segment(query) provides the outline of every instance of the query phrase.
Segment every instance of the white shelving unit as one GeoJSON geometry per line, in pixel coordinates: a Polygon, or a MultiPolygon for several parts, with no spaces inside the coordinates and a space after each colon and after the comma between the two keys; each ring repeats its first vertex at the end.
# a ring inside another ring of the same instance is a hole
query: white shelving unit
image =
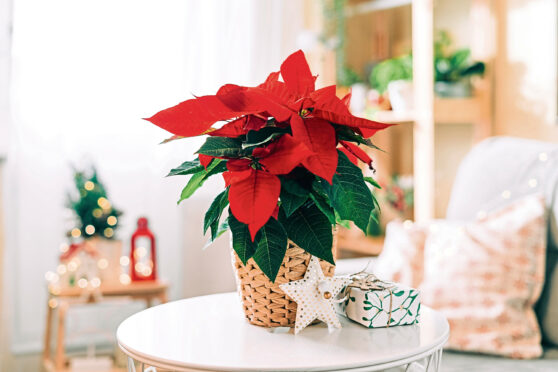
{"type": "Polygon", "coordinates": [[[422,221],[428,220],[434,217],[434,111],[433,62],[433,0],[370,0],[347,6],[345,10],[345,16],[347,17],[409,5],[412,7],[412,43],[415,108],[413,113],[399,113],[391,111],[381,111],[373,114],[372,119],[389,123],[413,123],[413,147],[421,151],[414,151],[414,187],[415,221],[422,221]]]}
{"type": "MultiPolygon", "coordinates": [[[[348,0],[344,12],[346,25],[353,23],[352,29],[347,25],[348,43],[352,40],[353,44],[346,49],[346,53],[357,53],[353,60],[357,67],[364,61],[354,43],[362,43],[363,47],[369,42],[381,45],[392,42],[390,38],[380,38],[375,28],[367,26],[378,23],[379,27],[394,33],[395,40],[401,42],[401,32],[410,33],[413,38],[402,41],[412,49],[413,59],[413,82],[415,102],[413,112],[372,111],[355,115],[382,122],[398,124],[397,128],[380,132],[372,139],[378,146],[386,149],[387,153],[372,153],[378,167],[378,177],[386,179],[394,173],[412,173],[414,178],[414,221],[426,221],[442,215],[451,187],[451,179],[455,169],[447,169],[447,165],[434,157],[435,149],[441,151],[451,151],[450,140],[459,140],[458,152],[467,146],[468,139],[451,137],[451,133],[471,135],[472,144],[490,136],[492,123],[491,70],[490,64],[483,80],[475,82],[474,96],[465,98],[436,98],[434,92],[433,59],[434,29],[434,0],[348,0]],[[411,28],[405,24],[394,28],[390,20],[410,17],[411,28]],[[444,183],[438,178],[444,174],[444,183]],[[463,124],[472,126],[464,130],[463,124]]],[[[489,19],[494,16],[492,0],[472,0],[470,14],[463,14],[458,17],[468,17],[474,26],[476,34],[490,35],[489,19]]],[[[358,254],[377,254],[382,245],[382,237],[370,238],[352,232],[340,235],[340,247],[350,247],[352,252],[358,254]]],[[[321,57],[323,70],[328,77],[335,76],[335,57],[327,50],[321,57]]],[[[385,56],[386,48],[380,46],[372,52],[377,60],[399,52],[389,48],[389,54],[385,56]]],[[[470,46],[473,53],[483,51],[483,45],[475,45],[474,38],[470,46]]],[[[477,53],[487,62],[487,53],[477,53]]],[[[334,80],[326,79],[323,85],[332,84],[334,80]]]]}
{"type": "MultiPolygon", "coordinates": [[[[413,139],[414,207],[414,219],[419,222],[435,218],[435,161],[434,157],[435,141],[435,129],[438,125],[473,124],[473,142],[478,142],[491,134],[491,94],[490,69],[484,80],[475,88],[475,96],[464,98],[436,98],[434,94],[433,57],[434,32],[433,28],[434,12],[433,0],[370,0],[352,3],[350,1],[344,13],[348,21],[354,16],[406,6],[411,6],[413,70],[413,82],[415,102],[415,112],[377,111],[364,116],[376,121],[405,125],[412,125],[413,139]]],[[[491,0],[475,0],[473,5],[477,11],[470,14],[491,13],[491,0]]],[[[482,23],[477,28],[486,29],[482,23]]],[[[471,45],[472,50],[475,51],[475,45],[471,45]]]]}
{"type": "Polygon", "coordinates": [[[371,0],[347,7],[345,10],[345,16],[350,17],[359,14],[367,13],[375,11],[379,11],[398,7],[411,4],[413,0],[371,0]]]}

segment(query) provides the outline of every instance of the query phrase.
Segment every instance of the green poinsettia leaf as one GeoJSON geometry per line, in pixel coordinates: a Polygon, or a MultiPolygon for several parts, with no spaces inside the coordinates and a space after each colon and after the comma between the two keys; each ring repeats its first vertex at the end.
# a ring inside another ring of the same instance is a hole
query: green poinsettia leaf
{"type": "Polygon", "coordinates": [[[287,128],[271,127],[265,127],[257,131],[251,129],[246,135],[246,141],[242,144],[242,148],[246,148],[258,146],[266,143],[271,141],[276,138],[284,134],[289,132],[287,128]]]}
{"type": "Polygon", "coordinates": [[[202,186],[206,178],[206,174],[205,169],[193,175],[190,179],[187,184],[183,189],[180,198],[176,204],[180,204],[184,200],[190,197],[198,188],[202,186]]]}
{"type": "Polygon", "coordinates": [[[298,208],[289,218],[280,212],[280,221],[287,232],[288,237],[296,244],[307,252],[332,264],[335,264],[332,252],[332,244],[333,240],[332,231],[332,226],[328,218],[322,213],[318,207],[314,205],[298,208]]]}
{"type": "Polygon", "coordinates": [[[310,191],[301,185],[296,181],[292,179],[281,177],[281,188],[294,195],[301,196],[305,196],[307,197],[310,191]]]}
{"type": "Polygon", "coordinates": [[[220,229],[220,219],[221,218],[217,219],[212,223],[210,225],[210,237],[214,240],[218,237],[221,230],[220,229]]]}
{"type": "Polygon", "coordinates": [[[181,164],[179,167],[171,169],[171,170],[167,175],[167,177],[171,176],[182,175],[194,174],[204,169],[204,168],[200,163],[198,159],[191,161],[187,161],[181,164]]]}
{"type": "Polygon", "coordinates": [[[285,255],[287,248],[288,241],[287,234],[280,222],[273,218],[270,218],[268,222],[260,229],[256,237],[258,244],[256,251],[253,256],[253,258],[259,267],[270,280],[274,282],[285,255]]]}
{"type": "Polygon", "coordinates": [[[374,187],[378,189],[382,189],[382,187],[380,185],[374,178],[370,177],[363,177],[364,181],[368,183],[374,187]]]}
{"type": "Polygon", "coordinates": [[[326,199],[320,195],[313,193],[309,195],[314,203],[327,218],[331,225],[335,225],[336,224],[336,220],[334,211],[332,207],[331,207],[326,199]]]}
{"type": "Polygon", "coordinates": [[[215,236],[211,235],[204,246],[201,248],[204,250],[210,246],[222,235],[227,231],[229,230],[229,227],[228,220],[225,220],[224,222],[219,225],[217,232],[215,236]]]}
{"type": "Polygon", "coordinates": [[[209,137],[202,146],[196,153],[210,156],[219,157],[238,157],[243,155],[242,143],[240,139],[236,138],[220,137],[209,137]]]}
{"type": "Polygon", "coordinates": [[[326,194],[320,189],[321,187],[317,181],[313,183],[313,189],[310,195],[311,198],[314,203],[327,218],[332,225],[336,225],[336,218],[334,210],[330,204],[326,194]]]}
{"type": "Polygon", "coordinates": [[[369,147],[383,152],[383,150],[373,144],[371,140],[365,138],[360,135],[355,133],[352,129],[346,126],[335,125],[336,133],[339,140],[354,142],[356,143],[365,145],[369,147]]]}
{"type": "Polygon", "coordinates": [[[182,191],[180,198],[177,203],[179,203],[193,195],[195,191],[201,187],[207,179],[213,175],[226,171],[226,161],[219,159],[214,159],[208,167],[207,170],[203,169],[191,177],[187,184],[182,191]]]}
{"type": "Polygon", "coordinates": [[[205,215],[204,222],[204,235],[211,226],[211,235],[213,238],[217,234],[220,220],[222,214],[224,209],[229,204],[228,195],[228,189],[226,189],[215,198],[209,208],[205,215]]]}
{"type": "Polygon", "coordinates": [[[228,219],[224,221],[220,224],[217,235],[217,237],[221,236],[224,232],[228,231],[230,228],[228,221],[228,219]]]}
{"type": "Polygon", "coordinates": [[[374,194],[373,192],[372,194],[373,201],[374,205],[374,208],[373,212],[376,211],[379,213],[381,210],[380,205],[375,195],[374,194]]]}
{"type": "Polygon", "coordinates": [[[339,158],[337,168],[331,185],[326,182],[321,182],[322,186],[328,195],[332,205],[342,219],[354,221],[355,225],[365,232],[369,222],[371,213],[374,208],[374,200],[369,188],[366,185],[363,179],[362,171],[358,167],[351,163],[343,152],[338,151],[339,158]]]}
{"type": "Polygon", "coordinates": [[[380,222],[378,214],[376,213],[376,209],[374,209],[371,214],[370,217],[371,220],[370,223],[380,224],[380,222]]]}
{"type": "Polygon", "coordinates": [[[347,229],[350,229],[351,227],[350,222],[349,220],[345,220],[340,217],[337,211],[335,211],[335,223],[347,229]]]}
{"type": "Polygon", "coordinates": [[[257,243],[252,241],[250,235],[247,225],[239,222],[229,210],[228,224],[232,234],[233,244],[232,242],[233,248],[242,262],[246,264],[249,259],[254,255],[258,246],[257,243]]]}
{"type": "Polygon", "coordinates": [[[283,210],[287,217],[291,215],[294,211],[301,207],[306,201],[308,199],[308,195],[304,196],[295,195],[288,192],[282,188],[280,194],[281,206],[283,210]]]}

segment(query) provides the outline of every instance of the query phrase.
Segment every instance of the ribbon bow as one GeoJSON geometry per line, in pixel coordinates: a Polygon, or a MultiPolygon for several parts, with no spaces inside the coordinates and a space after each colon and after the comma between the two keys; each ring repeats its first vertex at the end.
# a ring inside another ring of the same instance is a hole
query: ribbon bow
{"type": "Polygon", "coordinates": [[[389,292],[390,303],[389,308],[387,326],[385,327],[389,327],[391,322],[393,306],[393,291],[391,290],[395,287],[395,283],[384,281],[376,277],[374,274],[361,271],[361,272],[351,275],[352,283],[347,286],[348,293],[350,293],[350,288],[358,288],[362,290],[372,290],[370,291],[379,290],[388,290],[389,292]]]}
{"type": "Polygon", "coordinates": [[[361,272],[351,275],[352,283],[347,286],[350,287],[359,288],[363,290],[384,290],[394,288],[395,284],[391,282],[387,282],[382,280],[378,278],[372,273],[361,272]]]}

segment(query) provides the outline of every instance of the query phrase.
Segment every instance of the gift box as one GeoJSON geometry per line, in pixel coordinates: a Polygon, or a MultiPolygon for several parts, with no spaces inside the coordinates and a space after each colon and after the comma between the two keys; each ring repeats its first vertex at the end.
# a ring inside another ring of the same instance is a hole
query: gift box
{"type": "Polygon", "coordinates": [[[353,282],[343,290],[341,297],[347,298],[338,305],[338,312],[352,320],[357,322],[369,328],[389,327],[393,326],[413,324],[419,322],[420,310],[420,294],[418,290],[413,288],[396,283],[388,282],[380,280],[372,274],[364,273],[352,275],[353,282]]]}

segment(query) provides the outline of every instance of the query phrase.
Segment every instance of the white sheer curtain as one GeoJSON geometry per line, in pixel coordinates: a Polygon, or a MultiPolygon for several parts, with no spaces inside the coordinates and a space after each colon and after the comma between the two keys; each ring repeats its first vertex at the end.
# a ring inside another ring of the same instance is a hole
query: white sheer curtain
{"type": "Polygon", "coordinates": [[[81,0],[15,0],[14,9],[12,108],[13,126],[5,177],[6,263],[4,270],[8,311],[11,319],[13,351],[35,349],[40,346],[46,303],[45,272],[56,267],[58,246],[63,242],[68,220],[64,207],[66,190],[71,187],[71,165],[95,163],[115,205],[125,212],[119,234],[126,247],[137,217],[146,214],[157,237],[161,275],[172,283],[171,297],[175,298],[232,288],[226,238],[218,247],[202,252],[201,221],[214,185],[209,185],[196,198],[177,207],[175,203],[184,179],[163,179],[170,167],[190,158],[200,141],[180,141],[162,146],[157,145],[167,134],[141,119],[189,97],[212,92],[222,83],[254,84],[265,79],[265,73],[278,68],[282,58],[295,49],[296,30],[301,28],[299,1],[217,0],[189,1],[101,0],[93,2],[81,0]]]}

